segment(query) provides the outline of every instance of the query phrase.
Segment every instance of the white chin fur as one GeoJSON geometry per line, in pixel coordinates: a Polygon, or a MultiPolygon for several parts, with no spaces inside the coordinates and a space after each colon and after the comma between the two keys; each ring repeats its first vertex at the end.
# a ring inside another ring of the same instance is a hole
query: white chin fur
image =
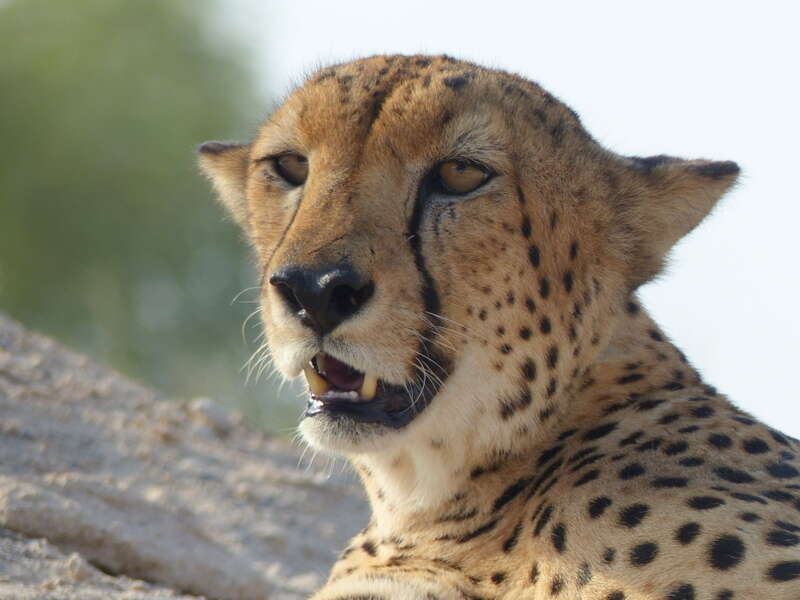
{"type": "Polygon", "coordinates": [[[345,424],[339,420],[328,419],[323,414],[312,417],[303,417],[298,429],[306,443],[316,450],[326,453],[350,456],[386,450],[391,444],[391,440],[399,437],[400,433],[383,426],[371,424],[353,423],[345,424]]]}

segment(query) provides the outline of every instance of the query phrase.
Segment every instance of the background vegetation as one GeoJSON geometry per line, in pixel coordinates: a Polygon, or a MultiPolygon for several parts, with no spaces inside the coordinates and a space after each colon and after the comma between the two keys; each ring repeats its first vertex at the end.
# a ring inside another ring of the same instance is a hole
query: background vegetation
{"type": "Polygon", "coordinates": [[[174,396],[207,395],[240,405],[249,416],[276,430],[293,422],[298,409],[274,403],[269,385],[245,387],[240,369],[252,350],[258,326],[248,330],[249,345],[242,340],[241,325],[252,308],[253,291],[232,303],[235,296],[254,282],[245,247],[232,224],[227,222],[195,168],[194,148],[204,140],[248,135],[263,109],[245,51],[213,27],[213,14],[221,5],[199,0],[82,0],[76,3],[41,0],[0,1],[0,212],[0,310],[174,396]]]}

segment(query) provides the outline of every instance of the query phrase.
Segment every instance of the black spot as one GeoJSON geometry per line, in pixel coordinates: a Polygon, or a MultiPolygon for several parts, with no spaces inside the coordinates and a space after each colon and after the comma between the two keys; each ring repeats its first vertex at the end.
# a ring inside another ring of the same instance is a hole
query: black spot
{"type": "Polygon", "coordinates": [[[636,382],[642,380],[644,377],[644,375],[640,373],[632,373],[621,377],[616,380],[617,384],[627,384],[636,382]]]}
{"type": "Polygon", "coordinates": [[[542,277],[539,281],[539,293],[542,299],[547,299],[550,292],[550,288],[549,279],[542,277]]]}
{"type": "Polygon", "coordinates": [[[499,497],[498,496],[493,505],[493,512],[496,512],[504,506],[516,498],[527,486],[531,482],[531,478],[520,478],[520,479],[508,486],[499,497]]]}
{"type": "Polygon", "coordinates": [[[683,525],[676,530],[675,535],[675,540],[684,545],[691,543],[701,531],[701,527],[699,523],[691,522],[683,525]]]}
{"type": "Polygon", "coordinates": [[[525,326],[525,327],[520,328],[519,333],[520,338],[524,340],[529,340],[532,334],[532,330],[529,327],[525,326]]]}
{"type": "Polygon", "coordinates": [[[553,580],[551,584],[551,596],[557,596],[562,590],[564,584],[564,580],[560,575],[556,575],[553,580]]]}
{"type": "Polygon", "coordinates": [[[734,596],[734,592],[730,590],[720,590],[717,595],[716,594],[715,600],[732,600],[734,596]]]}
{"type": "Polygon", "coordinates": [[[553,505],[548,505],[541,514],[538,519],[534,527],[533,534],[534,537],[538,537],[543,529],[547,524],[552,517],[553,509],[553,505]]]}
{"type": "Polygon", "coordinates": [[[631,315],[636,315],[639,311],[639,307],[635,302],[631,301],[629,301],[626,306],[626,311],[631,315]]]}
{"type": "Polygon", "coordinates": [[[643,566],[653,561],[658,553],[658,545],[652,542],[647,542],[636,545],[631,551],[630,558],[631,564],[635,566],[643,566]]]}
{"type": "Polygon", "coordinates": [[[796,579],[800,576],[800,561],[787,561],[774,564],[766,573],[771,580],[781,582],[796,579]]]}
{"type": "Polygon", "coordinates": [[[661,438],[654,438],[643,443],[638,446],[637,449],[638,452],[652,451],[658,449],[661,443],[661,438]]]}
{"type": "Polygon", "coordinates": [[[546,390],[546,398],[550,398],[556,394],[558,384],[557,381],[554,377],[551,377],[548,383],[546,390]]]}
{"type": "Polygon", "coordinates": [[[370,556],[375,557],[377,553],[376,549],[373,543],[369,541],[365,541],[362,545],[364,552],[370,556]]]}
{"type": "Polygon", "coordinates": [[[537,245],[533,244],[529,248],[528,254],[530,262],[534,268],[538,268],[540,265],[540,251],[537,245]]]}
{"type": "Polygon", "coordinates": [[[659,342],[663,341],[663,337],[661,333],[656,330],[650,330],[648,331],[650,337],[654,340],[659,342]]]}
{"type": "Polygon", "coordinates": [[[798,472],[795,468],[788,464],[783,462],[775,462],[767,464],[767,472],[774,477],[780,479],[792,478],[798,476],[798,472]]]}
{"type": "Polygon", "coordinates": [[[591,581],[592,577],[592,571],[590,566],[587,562],[583,562],[578,571],[577,581],[578,587],[582,587],[586,585],[591,581]]]}
{"type": "Polygon", "coordinates": [[[781,490],[770,490],[762,492],[765,497],[782,502],[786,502],[794,500],[796,498],[791,494],[781,490]]]}
{"type": "Polygon", "coordinates": [[[686,583],[682,583],[671,589],[667,595],[665,600],[695,600],[695,594],[694,587],[690,584],[686,583]]]}
{"type": "Polygon", "coordinates": [[[570,246],[570,249],[569,254],[570,260],[575,260],[577,256],[578,252],[578,243],[577,241],[573,241],[570,246]]]}
{"type": "Polygon", "coordinates": [[[713,416],[714,412],[713,408],[709,406],[699,406],[691,410],[692,415],[697,418],[707,418],[713,416]]]}
{"type": "Polygon", "coordinates": [[[678,430],[680,434],[681,433],[683,434],[692,433],[697,431],[701,428],[700,427],[696,425],[689,425],[691,426],[684,427],[678,430]]]}
{"type": "Polygon", "coordinates": [[[770,430],[771,437],[777,442],[782,445],[787,446],[791,446],[785,436],[774,430],[770,430]]]}
{"type": "Polygon", "coordinates": [[[745,502],[754,503],[758,503],[766,505],[769,502],[760,497],[749,494],[737,492],[732,492],[730,495],[734,498],[745,502]]]}
{"type": "Polygon", "coordinates": [[[726,481],[739,484],[755,482],[755,479],[746,472],[728,467],[719,467],[713,471],[717,476],[726,481]]]}
{"type": "Polygon", "coordinates": [[[750,512],[745,512],[738,515],[741,519],[747,522],[755,522],[761,520],[760,516],[754,513],[750,512]]]}
{"type": "Polygon", "coordinates": [[[732,441],[730,437],[726,435],[722,434],[711,434],[708,438],[708,442],[713,446],[719,449],[724,449],[728,448],[732,445],[732,441]]]}
{"type": "Polygon", "coordinates": [[[651,483],[652,487],[657,489],[687,487],[689,479],[680,477],[662,477],[654,479],[651,483]]]}
{"type": "Polygon", "coordinates": [[[465,543],[488,532],[493,530],[497,526],[498,518],[488,522],[472,531],[465,534],[458,538],[457,541],[459,543],[465,543]]]}
{"type": "Polygon", "coordinates": [[[637,443],[638,439],[645,433],[642,431],[637,431],[626,437],[618,443],[620,447],[631,445],[637,443]]]}
{"type": "Polygon", "coordinates": [[[506,576],[506,574],[502,572],[496,572],[491,575],[491,581],[496,585],[500,584],[501,583],[505,580],[506,576]]]}
{"type": "Polygon", "coordinates": [[[688,467],[696,467],[704,464],[704,459],[699,457],[687,457],[680,460],[679,463],[681,466],[688,467]]]}
{"type": "Polygon", "coordinates": [[[709,561],[712,567],[719,570],[729,570],[739,564],[743,558],[745,553],[745,546],[739,537],[728,534],[715,539],[711,544],[709,548],[709,561]]]}
{"type": "Polygon", "coordinates": [[[623,480],[627,480],[643,475],[645,471],[644,467],[638,463],[632,463],[622,468],[619,472],[619,478],[623,480]]]}
{"type": "Polygon", "coordinates": [[[794,525],[794,524],[779,520],[775,521],[776,526],[783,529],[787,531],[796,532],[800,532],[800,526],[794,525]]]}
{"type": "Polygon", "coordinates": [[[451,76],[443,79],[444,85],[452,89],[457,92],[461,92],[463,87],[465,87],[469,82],[469,78],[460,75],[458,76],[451,76]]]}
{"type": "Polygon", "coordinates": [[[534,381],[536,378],[536,366],[534,362],[531,358],[527,358],[522,364],[521,368],[523,375],[527,381],[534,381]]]}
{"type": "Polygon", "coordinates": [[[539,571],[538,562],[534,562],[531,570],[530,577],[530,582],[535,585],[538,581],[539,575],[539,571]]]}
{"type": "Polygon", "coordinates": [[[524,237],[529,238],[531,235],[532,229],[530,220],[527,215],[523,217],[521,228],[521,231],[524,237]]]}
{"type": "Polygon", "coordinates": [[[625,600],[625,596],[623,592],[618,590],[613,592],[612,592],[607,595],[605,600],[625,600]]]}
{"type": "Polygon", "coordinates": [[[574,284],[574,279],[572,271],[566,271],[563,276],[563,282],[564,288],[567,293],[571,292],[574,284]]]}
{"type": "Polygon", "coordinates": [[[781,530],[773,530],[768,532],[766,540],[768,544],[774,546],[781,546],[786,547],[798,545],[800,542],[800,537],[796,534],[781,530]]]}
{"type": "Polygon", "coordinates": [[[611,548],[605,548],[603,555],[603,561],[607,564],[612,564],[615,559],[616,553],[615,549],[611,548]]]}
{"type": "Polygon", "coordinates": [[[671,456],[685,452],[688,448],[688,443],[684,441],[680,441],[668,445],[663,451],[666,455],[671,456]]]}
{"type": "Polygon", "coordinates": [[[546,356],[547,365],[551,369],[555,368],[557,364],[558,360],[558,347],[554,345],[548,349],[546,356]]]}
{"type": "Polygon", "coordinates": [[[540,321],[540,331],[544,334],[549,334],[551,331],[551,323],[549,318],[545,316],[540,321]]]}
{"type": "Polygon", "coordinates": [[[604,424],[587,431],[582,437],[583,441],[591,441],[599,439],[607,435],[616,429],[617,425],[618,424],[615,422],[604,424]]]}
{"type": "Polygon", "coordinates": [[[587,472],[580,478],[575,482],[574,487],[579,487],[596,479],[597,479],[600,474],[600,470],[595,469],[587,472]]]}
{"type": "Polygon", "coordinates": [[[715,508],[725,504],[724,500],[716,497],[708,496],[697,496],[690,498],[687,502],[688,506],[696,510],[707,510],[715,508]]]}
{"type": "Polygon", "coordinates": [[[680,418],[680,414],[676,413],[671,413],[662,416],[657,422],[662,425],[666,425],[674,422],[680,418]]]}
{"type": "Polygon", "coordinates": [[[751,438],[742,442],[742,446],[747,453],[754,454],[759,454],[764,453],[769,451],[769,446],[762,440],[758,438],[751,438]]]}
{"type": "Polygon", "coordinates": [[[563,523],[559,523],[554,526],[551,532],[551,542],[553,546],[559,553],[563,553],[566,548],[566,527],[563,523]]]}
{"type": "Polygon", "coordinates": [[[628,528],[633,528],[639,525],[649,512],[649,506],[639,503],[622,508],[619,514],[619,524],[628,528]]]}
{"type": "Polygon", "coordinates": [[[558,438],[558,441],[563,441],[567,439],[577,433],[578,429],[574,428],[565,431],[560,434],[558,438]]]}
{"type": "Polygon", "coordinates": [[[510,537],[505,540],[503,544],[503,551],[506,553],[510,552],[516,545],[518,541],[520,534],[522,530],[522,523],[520,522],[514,528],[510,537]]]}
{"type": "Polygon", "coordinates": [[[612,503],[611,499],[602,495],[601,497],[597,497],[591,500],[588,506],[588,511],[590,518],[594,519],[600,517],[612,503]]]}

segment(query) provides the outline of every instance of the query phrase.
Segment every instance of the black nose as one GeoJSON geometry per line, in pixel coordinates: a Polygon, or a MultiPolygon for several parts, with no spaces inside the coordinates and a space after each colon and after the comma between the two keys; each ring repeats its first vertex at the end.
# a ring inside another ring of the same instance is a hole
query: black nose
{"type": "Polygon", "coordinates": [[[274,286],[288,306],[304,324],[314,329],[322,335],[327,334],[362,308],[373,294],[374,284],[361,276],[347,263],[313,269],[296,266],[288,266],[275,271],[269,279],[270,284],[274,286]]]}

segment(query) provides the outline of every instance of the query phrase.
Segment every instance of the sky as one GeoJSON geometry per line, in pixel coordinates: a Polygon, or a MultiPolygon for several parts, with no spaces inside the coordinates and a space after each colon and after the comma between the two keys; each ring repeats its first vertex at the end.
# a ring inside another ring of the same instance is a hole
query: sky
{"type": "MultiPolygon", "coordinates": [[[[800,437],[800,388],[797,377],[800,336],[800,278],[797,261],[800,256],[800,195],[796,181],[800,127],[800,80],[798,76],[800,4],[787,2],[611,2],[405,1],[401,3],[356,1],[226,0],[219,23],[251,48],[256,73],[263,73],[265,96],[277,101],[319,65],[380,53],[443,53],[515,72],[538,82],[577,111],[593,136],[616,153],[635,155],[669,154],[684,157],[737,161],[743,170],[740,182],[705,222],[675,247],[667,273],[641,289],[640,296],[651,314],[706,378],[742,408],[793,436],[800,437]]],[[[255,109],[255,118],[262,117],[269,105],[255,109]]]]}

